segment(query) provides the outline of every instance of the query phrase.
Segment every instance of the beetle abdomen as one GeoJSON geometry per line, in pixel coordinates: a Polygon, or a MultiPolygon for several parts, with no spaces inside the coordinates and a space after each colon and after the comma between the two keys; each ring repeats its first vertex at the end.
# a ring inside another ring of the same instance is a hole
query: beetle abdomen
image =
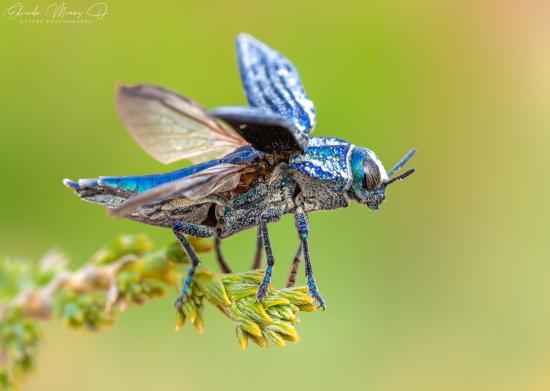
{"type": "Polygon", "coordinates": [[[127,191],[135,192],[139,193],[160,185],[189,176],[220,163],[220,160],[213,160],[174,171],[166,173],[137,176],[116,176],[100,177],[98,180],[98,185],[107,186],[127,191]]]}

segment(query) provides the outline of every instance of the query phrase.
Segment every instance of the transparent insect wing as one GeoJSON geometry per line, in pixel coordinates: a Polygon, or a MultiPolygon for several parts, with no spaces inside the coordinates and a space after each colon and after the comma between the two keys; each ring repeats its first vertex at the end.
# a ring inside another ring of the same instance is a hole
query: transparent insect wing
{"type": "Polygon", "coordinates": [[[250,105],[256,107],[279,114],[293,123],[300,132],[307,133],[312,131],[316,122],[316,114],[313,103],[306,94],[297,70],[289,60],[273,49],[247,34],[240,34],[237,39],[237,49],[240,73],[243,85],[250,105]]]}
{"type": "Polygon", "coordinates": [[[204,108],[195,102],[176,93],[163,88],[151,85],[139,85],[132,87],[118,86],[116,97],[116,105],[121,118],[129,131],[140,146],[153,157],[163,163],[169,163],[183,159],[189,159],[194,163],[198,163],[223,156],[241,146],[248,143],[231,128],[210,115],[204,108]]]}

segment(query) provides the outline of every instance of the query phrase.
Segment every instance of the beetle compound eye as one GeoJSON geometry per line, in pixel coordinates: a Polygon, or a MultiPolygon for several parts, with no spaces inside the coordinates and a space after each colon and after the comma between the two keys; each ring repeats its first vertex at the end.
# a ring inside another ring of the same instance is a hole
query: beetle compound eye
{"type": "Polygon", "coordinates": [[[369,159],[365,161],[364,166],[364,180],[366,189],[370,191],[374,190],[379,187],[381,177],[380,172],[376,163],[369,159]]]}
{"type": "Polygon", "coordinates": [[[369,173],[365,173],[365,186],[367,190],[374,190],[375,186],[374,180],[372,176],[369,173]]]}

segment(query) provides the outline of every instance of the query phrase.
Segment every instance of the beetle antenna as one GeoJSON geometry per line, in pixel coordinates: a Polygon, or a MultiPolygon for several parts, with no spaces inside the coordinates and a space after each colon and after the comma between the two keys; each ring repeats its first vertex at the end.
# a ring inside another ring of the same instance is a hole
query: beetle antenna
{"type": "Polygon", "coordinates": [[[386,186],[398,181],[404,180],[405,178],[409,176],[415,172],[415,170],[413,167],[405,172],[393,178],[389,181],[386,184],[386,186]]]}
{"type": "Polygon", "coordinates": [[[390,177],[396,172],[400,169],[413,157],[416,152],[416,148],[412,148],[389,172],[388,175],[390,177]]]}

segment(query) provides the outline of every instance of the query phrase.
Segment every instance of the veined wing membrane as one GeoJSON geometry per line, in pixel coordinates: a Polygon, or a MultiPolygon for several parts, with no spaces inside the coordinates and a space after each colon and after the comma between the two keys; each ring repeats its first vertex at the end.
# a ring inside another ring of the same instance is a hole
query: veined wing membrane
{"type": "Polygon", "coordinates": [[[149,203],[176,198],[186,198],[192,200],[197,200],[210,194],[231,191],[239,185],[242,174],[254,171],[251,166],[232,164],[219,164],[194,174],[153,188],[144,192],[135,195],[131,197],[120,206],[110,211],[112,215],[123,217],[127,215],[134,210],[149,203]]]}
{"type": "Polygon", "coordinates": [[[232,129],[232,128],[208,114],[204,108],[195,102],[176,93],[154,85],[137,85],[133,87],[118,86],[116,94],[116,105],[121,118],[128,130],[139,145],[154,158],[163,163],[169,163],[184,159],[190,160],[195,164],[223,156],[241,146],[248,143],[232,129]]]}

